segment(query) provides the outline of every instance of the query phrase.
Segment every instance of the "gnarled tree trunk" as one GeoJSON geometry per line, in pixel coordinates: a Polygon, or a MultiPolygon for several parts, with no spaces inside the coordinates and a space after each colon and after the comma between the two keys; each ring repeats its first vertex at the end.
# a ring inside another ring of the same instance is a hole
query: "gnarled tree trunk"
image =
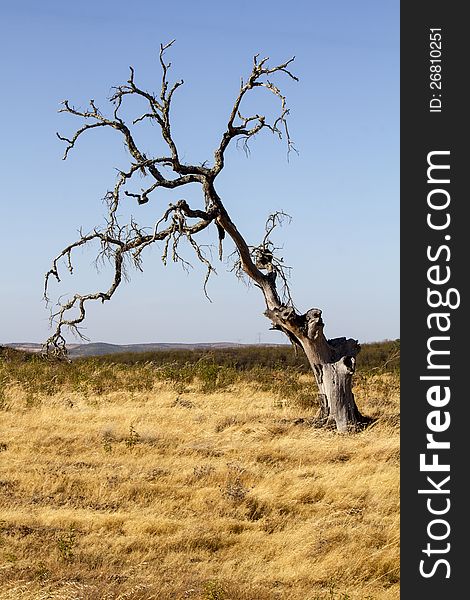
{"type": "Polygon", "coordinates": [[[357,431],[370,420],[362,415],[357,407],[352,390],[352,379],[355,369],[356,355],[360,351],[360,347],[356,340],[343,338],[326,339],[323,332],[324,325],[321,317],[322,311],[315,308],[302,315],[297,314],[291,307],[278,307],[273,309],[268,309],[265,314],[272,320],[274,327],[287,333],[290,339],[304,350],[315,377],[319,390],[319,399],[320,403],[319,416],[322,423],[326,425],[335,425],[339,432],[357,431]]]}
{"type": "MultiPolygon", "coordinates": [[[[252,252],[224,209],[221,205],[217,221],[223,230],[229,234],[238,249],[242,269],[255,283],[263,293],[267,308],[264,314],[271,320],[274,329],[279,330],[286,334],[292,343],[303,349],[315,376],[319,391],[320,406],[319,415],[321,422],[325,425],[335,424],[339,432],[357,431],[370,420],[362,415],[357,407],[352,390],[352,378],[355,371],[356,354],[361,350],[357,340],[344,338],[326,339],[323,332],[322,310],[313,308],[303,314],[298,314],[293,307],[282,304],[277,291],[276,284],[277,271],[265,256],[262,269],[267,273],[262,273],[259,266],[252,261],[252,252]]],[[[211,184],[206,189],[206,194],[212,203],[218,205],[218,196],[211,184]]]]}

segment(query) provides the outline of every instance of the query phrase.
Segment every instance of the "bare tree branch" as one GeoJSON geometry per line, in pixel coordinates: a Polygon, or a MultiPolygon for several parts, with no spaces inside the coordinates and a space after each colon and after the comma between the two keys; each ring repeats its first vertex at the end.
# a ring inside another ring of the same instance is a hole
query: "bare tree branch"
{"type": "Polygon", "coordinates": [[[214,186],[214,181],[224,166],[224,153],[231,140],[237,138],[245,143],[264,129],[286,139],[289,151],[293,146],[287,127],[288,111],[284,94],[269,78],[280,73],[298,81],[288,68],[293,60],[269,68],[267,58],[254,57],[252,70],[245,84],[241,83],[240,90],[230,113],[226,129],[214,154],[214,163],[210,167],[205,160],[198,164],[186,164],[181,161],[171,128],[171,104],[175,91],[184,84],[182,80],[171,82],[169,78],[171,63],[166,60],[165,53],[173,44],[160,45],[159,60],[162,74],[159,94],[155,94],[144,90],[136,84],[134,67],[130,67],[130,74],[127,83],[114,88],[110,100],[113,107],[111,116],[106,116],[91,99],[86,110],[78,109],[67,100],[63,101],[61,111],[85,121],[72,136],[57,135],[66,145],[63,159],[67,158],[81,136],[93,128],[108,127],[120,133],[131,160],[127,169],[119,169],[113,189],[107,192],[104,199],[107,207],[105,225],[85,235],[81,232],[78,240],[68,246],[54,259],[50,270],[46,273],[44,295],[46,302],[51,278],[60,282],[60,271],[63,261],[69,273],[73,273],[72,255],[77,248],[96,242],[100,244],[97,262],[109,262],[112,267],[112,279],[109,288],[86,294],[75,294],[70,298],[59,302],[57,309],[50,317],[55,329],[45,346],[60,353],[66,350],[65,329],[82,338],[81,325],[85,319],[88,302],[98,300],[105,302],[111,298],[127,275],[128,266],[143,270],[142,256],[145,249],[159,242],[163,242],[162,261],[166,264],[169,258],[187,269],[191,266],[179,251],[181,241],[186,241],[199,262],[205,266],[204,292],[208,299],[207,283],[211,274],[216,273],[211,260],[197,240],[197,235],[213,222],[217,230],[219,259],[222,259],[224,238],[228,235],[235,245],[239,267],[263,291],[268,309],[283,306],[276,288],[276,277],[280,279],[282,297],[293,306],[289,293],[286,297],[288,267],[274,254],[278,250],[270,241],[270,234],[286,215],[276,212],[268,222],[261,246],[249,246],[232,221],[214,186]],[[122,226],[119,221],[119,210],[124,198],[135,199],[138,205],[149,203],[153,193],[160,188],[175,189],[192,183],[200,183],[204,201],[204,209],[190,207],[186,200],[182,199],[168,206],[152,227],[143,229],[132,219],[122,226]],[[280,100],[279,115],[270,122],[262,113],[242,117],[241,104],[246,95],[255,88],[263,88],[280,100]],[[158,125],[165,151],[150,157],[137,146],[132,127],[148,120],[158,125]],[[147,108],[128,125],[121,116],[122,104],[131,97],[145,102],[147,108]],[[134,182],[136,173],[143,177],[145,183],[136,189],[134,182]],[[163,173],[162,169],[170,172],[169,176],[163,173]]]}
{"type": "MultiPolygon", "coordinates": [[[[74,250],[93,241],[100,241],[101,248],[98,258],[109,261],[113,269],[113,281],[108,289],[82,295],[78,293],[64,303],[59,303],[58,311],[51,313],[51,326],[55,326],[55,331],[45,344],[46,351],[55,350],[59,355],[66,352],[66,344],[63,330],[68,329],[80,338],[85,338],[78,327],[86,318],[86,303],[92,300],[100,300],[104,302],[111,299],[127,273],[125,263],[126,259],[137,268],[142,269],[141,255],[143,250],[156,242],[164,241],[166,250],[172,244],[172,260],[186,267],[190,264],[182,258],[178,251],[181,240],[186,239],[199,261],[205,265],[207,270],[204,282],[204,290],[207,296],[206,288],[209,277],[215,270],[205,256],[193,236],[209,226],[215,218],[215,212],[211,213],[191,209],[185,200],[181,200],[170,206],[163,217],[166,222],[171,215],[171,221],[164,230],[158,231],[158,222],[155,227],[154,232],[150,234],[139,228],[133,220],[127,226],[118,226],[115,222],[105,230],[96,229],[88,235],[81,235],[79,239],[65,248],[53,261],[52,266],[45,276],[44,299],[49,303],[48,292],[51,276],[60,282],[60,261],[64,259],[69,272],[73,274],[72,254],[74,250]],[[74,317],[67,317],[74,310],[78,310],[78,315],[74,317]],[[196,223],[188,223],[187,218],[198,219],[196,223]]],[[[162,258],[166,263],[166,252],[162,258]]]]}
{"type": "MultiPolygon", "coordinates": [[[[291,267],[285,265],[282,257],[276,256],[277,251],[283,249],[274,245],[269,236],[277,226],[281,226],[286,221],[291,222],[291,217],[282,211],[277,211],[269,216],[266,222],[265,229],[265,235],[260,245],[248,247],[253,263],[259,271],[266,271],[267,277],[277,285],[281,282],[280,298],[283,305],[288,306],[295,307],[291,294],[288,280],[291,272],[291,267]]],[[[238,278],[243,278],[245,271],[238,252],[234,252],[232,256],[233,263],[231,270],[234,271],[238,278]]]]}
{"type": "Polygon", "coordinates": [[[294,80],[299,81],[287,68],[296,58],[294,57],[282,64],[271,68],[267,66],[268,57],[258,61],[258,54],[253,57],[253,68],[246,82],[241,81],[240,90],[230,114],[226,130],[219,145],[214,154],[214,165],[212,172],[215,176],[224,168],[224,154],[231,140],[235,138],[242,138],[246,150],[248,141],[265,127],[282,139],[283,131],[286,138],[289,153],[294,147],[287,125],[287,119],[289,111],[286,105],[286,99],[278,87],[268,80],[264,79],[268,75],[280,72],[284,73],[294,80]],[[278,117],[270,124],[264,115],[257,114],[247,117],[243,117],[240,111],[240,107],[246,94],[255,87],[264,87],[280,99],[281,103],[281,111],[278,117]],[[237,116],[240,121],[238,125],[235,124],[237,116]],[[248,125],[254,123],[249,129],[248,125]]]}

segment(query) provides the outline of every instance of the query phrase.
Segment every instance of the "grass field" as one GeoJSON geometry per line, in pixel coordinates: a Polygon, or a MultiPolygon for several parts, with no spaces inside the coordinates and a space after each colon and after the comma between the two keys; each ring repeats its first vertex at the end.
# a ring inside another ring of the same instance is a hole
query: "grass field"
{"type": "Polygon", "coordinates": [[[128,600],[296,600],[399,599],[399,371],[369,365],[357,373],[355,392],[360,411],[378,420],[359,434],[345,435],[311,426],[316,411],[313,378],[299,366],[252,366],[244,369],[213,358],[182,364],[151,361],[88,360],[59,365],[7,354],[0,361],[0,415],[2,422],[0,437],[0,599],[128,600]]]}

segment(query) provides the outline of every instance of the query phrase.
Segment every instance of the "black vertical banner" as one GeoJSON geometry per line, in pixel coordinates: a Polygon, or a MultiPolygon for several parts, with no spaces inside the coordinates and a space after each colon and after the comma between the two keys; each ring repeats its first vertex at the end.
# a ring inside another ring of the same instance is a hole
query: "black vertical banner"
{"type": "Polygon", "coordinates": [[[470,354],[465,344],[469,332],[468,295],[470,230],[466,208],[470,201],[466,184],[469,177],[469,100],[466,94],[468,73],[469,43],[468,25],[463,13],[464,3],[431,1],[401,3],[401,345],[402,349],[401,410],[402,420],[401,457],[401,596],[404,600],[470,597],[468,589],[467,538],[470,532],[470,493],[467,488],[470,433],[468,429],[470,397],[466,382],[470,380],[470,354]]]}

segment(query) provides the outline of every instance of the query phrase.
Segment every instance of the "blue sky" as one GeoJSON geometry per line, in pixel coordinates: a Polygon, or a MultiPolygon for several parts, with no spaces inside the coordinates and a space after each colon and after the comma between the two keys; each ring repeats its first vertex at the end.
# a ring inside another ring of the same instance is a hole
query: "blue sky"
{"type": "MultiPolygon", "coordinates": [[[[85,135],[67,161],[62,161],[63,147],[54,132],[70,135],[81,124],[56,110],[63,98],[83,107],[92,97],[104,112],[112,86],[127,81],[129,64],[134,66],[139,84],[156,91],[160,77],[158,58],[159,44],[177,38],[171,53],[173,76],[186,81],[175,96],[173,111],[174,134],[184,160],[201,162],[213,156],[242,77],[249,73],[253,54],[259,53],[277,63],[296,55],[293,70],[301,82],[278,78],[291,108],[290,132],[300,154],[286,158],[286,146],[267,134],[254,140],[249,157],[234,147],[228,151],[225,170],[217,181],[217,191],[249,244],[260,243],[267,214],[281,209],[293,216],[292,224],[278,231],[276,241],[283,249],[286,264],[293,266],[291,288],[298,309],[322,308],[328,337],[347,335],[366,342],[399,336],[399,1],[271,2],[125,2],[67,3],[51,1],[2,3],[1,50],[3,58],[1,107],[2,121],[1,163],[3,167],[1,237],[3,293],[0,298],[0,344],[15,341],[42,341],[49,336],[48,313],[42,301],[43,278],[52,258],[77,236],[78,227],[88,230],[103,222],[104,208],[100,199],[115,184],[115,168],[128,165],[119,137],[101,129],[85,135]]],[[[202,294],[203,270],[196,264],[188,275],[177,265],[161,266],[157,249],[147,255],[143,274],[135,273],[109,303],[89,307],[85,333],[93,340],[117,343],[231,341],[248,343],[284,341],[280,333],[270,332],[259,290],[242,286],[221,262],[209,286],[212,304],[202,294]]],[[[76,274],[51,287],[51,297],[108,286],[109,271],[95,272],[92,253],[78,252],[76,274]]],[[[128,207],[140,224],[152,226],[168,203],[184,196],[197,205],[197,189],[156,194],[146,207],[128,207]]],[[[142,136],[143,143],[157,155],[160,143],[155,128],[142,136]]],[[[271,98],[259,96],[259,112],[271,106],[271,98]]]]}

